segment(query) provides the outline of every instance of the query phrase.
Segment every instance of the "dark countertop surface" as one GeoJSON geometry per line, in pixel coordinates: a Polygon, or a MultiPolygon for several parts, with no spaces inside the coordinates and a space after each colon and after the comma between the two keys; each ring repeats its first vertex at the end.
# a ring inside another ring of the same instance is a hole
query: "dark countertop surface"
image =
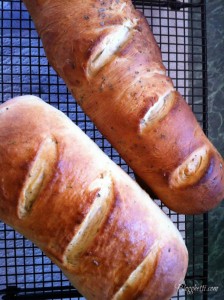
{"type": "MultiPolygon", "coordinates": [[[[207,34],[208,56],[208,83],[209,105],[209,137],[218,149],[223,157],[224,155],[224,0],[207,0],[207,34]]],[[[217,293],[209,293],[208,299],[213,299],[220,300],[224,299],[224,217],[224,202],[218,208],[209,213],[209,287],[218,286],[219,288],[217,293]]]]}

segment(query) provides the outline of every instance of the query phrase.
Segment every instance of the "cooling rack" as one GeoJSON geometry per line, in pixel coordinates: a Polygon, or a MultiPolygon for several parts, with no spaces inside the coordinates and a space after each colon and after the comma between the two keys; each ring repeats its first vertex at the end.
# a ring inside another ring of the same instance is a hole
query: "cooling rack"
{"type": "MultiPolygon", "coordinates": [[[[31,94],[36,95],[62,111],[67,115],[98,144],[103,151],[111,157],[113,161],[122,167],[130,176],[134,177],[133,171],[129,168],[105,138],[103,138],[92,123],[86,116],[72,98],[63,82],[52,69],[49,65],[31,19],[25,8],[20,0],[0,1],[1,40],[0,73],[0,103],[18,95],[31,94]]],[[[199,122],[206,133],[208,128],[207,111],[207,77],[206,54],[206,10],[205,1],[152,1],[134,0],[134,5],[145,14],[163,54],[163,60],[169,74],[172,78],[176,87],[183,95],[193,110],[199,122]]],[[[6,225],[0,222],[0,298],[5,299],[84,299],[69,283],[56,266],[38,249],[30,242],[6,225]]],[[[199,216],[187,216],[179,215],[169,210],[156,199],[157,203],[172,220],[180,231],[188,247],[190,259],[188,271],[185,281],[185,286],[207,285],[208,275],[208,219],[207,214],[199,216]]],[[[172,299],[207,299],[207,293],[188,295],[187,289],[183,285],[172,299]]]]}

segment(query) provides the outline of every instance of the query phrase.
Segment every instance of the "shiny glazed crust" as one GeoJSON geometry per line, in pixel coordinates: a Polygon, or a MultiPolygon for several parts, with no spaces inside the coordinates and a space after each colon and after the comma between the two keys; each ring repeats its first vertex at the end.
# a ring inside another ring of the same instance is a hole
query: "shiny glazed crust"
{"type": "Polygon", "coordinates": [[[156,299],[168,299],[173,295],[184,278],[188,262],[188,256],[186,248],[180,234],[172,223],[167,217],[138,185],[116,165],[76,126],[62,113],[39,99],[31,96],[26,96],[13,99],[0,106],[0,219],[34,242],[39,247],[57,264],[74,285],[88,300],[111,299],[156,299]]]}
{"type": "Polygon", "coordinates": [[[166,76],[159,49],[146,20],[139,12],[135,10],[130,0],[84,0],[32,0],[24,0],[42,40],[49,62],[57,72],[64,80],[77,101],[103,134],[138,175],[168,207],[175,211],[187,214],[203,213],[218,205],[224,196],[224,181],[223,160],[204,135],[193,114],[179,93],[175,91],[171,79],[166,76]],[[190,161],[191,155],[198,152],[203,156],[197,159],[196,167],[190,161]],[[207,162],[202,169],[200,166],[200,161],[207,162]],[[205,152],[199,152],[202,147],[206,148],[205,152]],[[185,171],[179,167],[184,164],[185,171]],[[189,167],[184,162],[190,162],[189,167]]]}

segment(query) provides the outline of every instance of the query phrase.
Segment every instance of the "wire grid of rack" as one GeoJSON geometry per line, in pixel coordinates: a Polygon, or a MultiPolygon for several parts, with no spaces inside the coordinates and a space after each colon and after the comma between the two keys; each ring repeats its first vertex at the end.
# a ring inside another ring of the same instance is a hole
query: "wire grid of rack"
{"type": "MultiPolygon", "coordinates": [[[[65,113],[82,129],[119,165],[134,178],[133,172],[125,163],[107,141],[101,135],[72,98],[63,82],[56,74],[49,65],[31,19],[28,13],[20,0],[0,1],[1,53],[0,60],[0,103],[13,97],[24,94],[32,94],[36,95],[65,113]]],[[[181,1],[161,1],[133,0],[134,5],[145,14],[163,54],[163,60],[169,74],[172,78],[177,89],[182,93],[194,112],[206,134],[208,125],[207,114],[206,33],[206,9],[204,1],[189,0],[181,1]]],[[[4,224],[0,222],[0,299],[42,299],[83,299],[75,289],[71,287],[69,283],[56,266],[38,249],[33,244],[4,224]]],[[[157,202],[176,225],[180,231],[188,247],[190,260],[188,272],[185,281],[186,286],[207,285],[208,269],[208,222],[207,215],[195,216],[183,216],[170,211],[158,201],[157,202]]],[[[187,299],[189,295],[183,285],[172,299],[187,299]]],[[[190,299],[207,299],[207,293],[190,295],[190,299]]]]}

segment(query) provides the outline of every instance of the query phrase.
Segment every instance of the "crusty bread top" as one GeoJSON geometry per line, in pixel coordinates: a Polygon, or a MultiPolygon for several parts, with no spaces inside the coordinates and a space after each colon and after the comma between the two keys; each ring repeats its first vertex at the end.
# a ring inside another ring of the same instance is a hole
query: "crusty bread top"
{"type": "Polygon", "coordinates": [[[78,290],[88,299],[118,299],[137,299],[169,299],[185,276],[187,265],[187,251],[179,232],[167,217],[138,185],[114,163],[76,126],[62,113],[35,97],[27,96],[11,100],[0,106],[0,219],[14,228],[31,240],[47,254],[62,270],[78,290]]]}
{"type": "Polygon", "coordinates": [[[170,209],[187,214],[203,213],[217,206],[224,197],[224,177],[223,160],[216,150],[206,138],[189,107],[179,93],[174,91],[173,82],[166,75],[165,69],[162,63],[161,53],[146,20],[140,12],[135,10],[130,0],[107,0],[103,1],[91,0],[72,0],[68,1],[52,0],[24,1],[34,21],[50,63],[56,71],[64,80],[77,101],[97,127],[135,172],[170,209]],[[197,162],[194,168],[191,159],[195,155],[197,162]]]}

